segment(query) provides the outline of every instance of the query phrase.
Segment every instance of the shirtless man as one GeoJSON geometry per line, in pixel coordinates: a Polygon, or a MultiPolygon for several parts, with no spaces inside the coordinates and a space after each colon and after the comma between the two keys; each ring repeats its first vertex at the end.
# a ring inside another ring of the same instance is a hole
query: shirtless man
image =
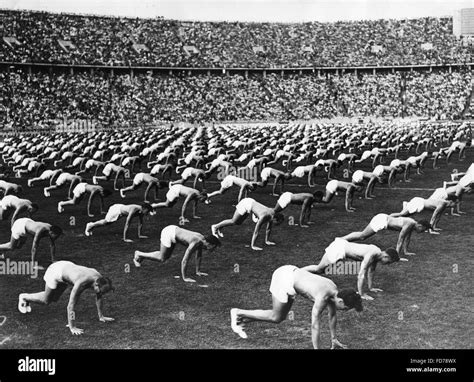
{"type": "Polygon", "coordinates": [[[31,261],[34,262],[39,243],[42,238],[50,238],[50,245],[51,261],[54,262],[55,254],[55,242],[61,235],[63,231],[60,227],[42,222],[38,222],[28,218],[20,218],[12,225],[10,242],[6,243],[0,245],[0,251],[9,251],[22,248],[29,236],[33,236],[33,241],[31,249],[31,261]]]}
{"type": "Polygon", "coordinates": [[[82,182],[82,178],[77,175],[65,172],[62,172],[56,179],[55,184],[44,188],[44,194],[46,198],[51,196],[50,191],[63,188],[67,183],[71,183],[68,191],[68,198],[72,200],[72,193],[74,188],[78,183],[82,182]]]}
{"type": "Polygon", "coordinates": [[[0,200],[0,220],[3,220],[6,216],[8,210],[14,210],[11,220],[12,225],[19,217],[21,213],[26,213],[30,218],[37,211],[39,207],[36,203],[32,203],[29,199],[21,199],[14,195],[8,195],[0,200]]]}
{"type": "Polygon", "coordinates": [[[145,203],[141,205],[132,204],[128,205],[120,204],[115,204],[110,207],[104,219],[94,222],[87,223],[85,231],[86,236],[92,236],[92,230],[98,227],[109,225],[117,221],[122,217],[126,217],[123,233],[123,242],[133,242],[133,240],[127,238],[127,233],[132,220],[138,218],[139,222],[138,227],[138,238],[149,238],[146,236],[142,235],[142,231],[144,216],[154,214],[153,209],[149,203],[145,203]]]}
{"type": "MultiPolygon", "coordinates": [[[[318,265],[304,267],[307,271],[314,273],[323,273],[328,266],[335,264],[340,260],[349,259],[362,262],[359,273],[357,286],[359,293],[363,299],[370,300],[374,299],[370,296],[363,293],[363,287],[365,279],[367,279],[369,292],[381,292],[381,289],[373,287],[373,277],[377,264],[387,265],[401,260],[398,253],[393,247],[382,251],[378,246],[350,242],[341,238],[336,238],[325,250],[324,254],[318,265]]],[[[402,261],[407,261],[404,258],[402,261]]]]}
{"type": "Polygon", "coordinates": [[[233,225],[241,225],[249,215],[252,215],[253,221],[256,223],[251,242],[251,249],[259,251],[263,249],[255,245],[260,230],[265,223],[266,225],[265,245],[275,245],[275,243],[270,241],[270,236],[273,224],[281,224],[284,219],[283,214],[275,212],[275,209],[268,208],[251,198],[244,198],[237,204],[233,218],[221,221],[221,222],[211,226],[211,230],[214,236],[219,237],[217,236],[223,237],[224,236],[220,230],[225,227],[233,225]]]}
{"type": "Polygon", "coordinates": [[[28,180],[28,187],[33,187],[35,183],[42,181],[49,181],[49,183],[50,187],[53,183],[62,172],[64,170],[60,169],[55,169],[57,170],[46,170],[41,173],[38,177],[32,178],[28,180]]]}
{"type": "Polygon", "coordinates": [[[289,180],[293,177],[289,172],[285,172],[271,168],[272,167],[265,167],[261,172],[261,182],[257,183],[258,186],[263,188],[267,185],[270,178],[274,178],[274,181],[272,189],[272,194],[270,195],[276,196],[280,196],[276,192],[276,188],[279,182],[280,184],[280,193],[284,192],[283,191],[285,181],[289,180]]]}
{"type": "Polygon", "coordinates": [[[145,191],[144,198],[144,202],[149,202],[148,199],[149,194],[152,189],[154,190],[154,196],[156,201],[159,189],[168,188],[168,182],[162,181],[148,174],[140,172],[134,176],[133,182],[131,186],[124,188],[120,189],[120,194],[122,198],[125,198],[125,193],[138,189],[143,183],[146,183],[147,187],[145,191]]]}
{"type": "Polygon", "coordinates": [[[311,214],[311,210],[314,203],[321,203],[324,195],[321,191],[317,191],[314,193],[299,193],[295,194],[290,192],[285,192],[281,195],[276,204],[274,208],[275,212],[280,212],[287,208],[290,204],[301,205],[301,210],[299,220],[299,226],[306,228],[310,225],[314,223],[310,221],[311,214]]]}
{"type": "Polygon", "coordinates": [[[318,170],[318,166],[314,165],[307,165],[305,166],[299,166],[295,168],[291,174],[292,179],[293,178],[302,178],[306,176],[307,176],[307,183],[309,187],[313,187],[317,184],[314,183],[314,179],[317,171],[318,170]]]}
{"type": "Polygon", "coordinates": [[[350,242],[355,241],[362,241],[374,235],[378,232],[386,229],[400,232],[397,243],[396,249],[399,255],[414,255],[416,254],[407,252],[411,237],[412,232],[422,233],[430,229],[430,225],[429,222],[424,220],[418,221],[408,217],[395,217],[382,213],[374,216],[364,230],[357,232],[353,232],[341,238],[350,242]]]}
{"type": "Polygon", "coordinates": [[[190,221],[185,217],[185,213],[187,206],[190,202],[193,202],[193,219],[200,219],[200,217],[196,215],[198,202],[203,202],[207,204],[209,203],[208,196],[205,192],[201,192],[193,188],[192,188],[178,184],[179,185],[172,185],[166,195],[166,201],[164,202],[155,203],[151,205],[153,209],[162,208],[171,208],[176,204],[180,197],[186,197],[181,210],[180,224],[184,225],[190,221]]]}
{"type": "Polygon", "coordinates": [[[14,183],[8,182],[4,180],[0,180],[0,192],[3,192],[3,196],[5,196],[15,193],[13,194],[18,194],[22,192],[23,191],[22,186],[14,183]]]}
{"type": "Polygon", "coordinates": [[[322,314],[327,307],[331,340],[331,349],[348,347],[338,341],[336,335],[336,311],[354,309],[359,312],[363,310],[361,297],[353,288],[338,290],[337,286],[329,279],[309,272],[305,268],[300,268],[290,265],[285,265],[274,270],[269,290],[272,295],[272,310],[245,310],[235,308],[231,309],[231,329],[242,338],[246,339],[245,325],[250,322],[259,321],[279,324],[286,318],[291,308],[297,294],[305,297],[313,302],[311,318],[311,333],[313,348],[320,349],[320,330],[322,314]]]}
{"type": "MultiPolygon", "coordinates": [[[[209,178],[211,174],[201,169],[189,167],[186,167],[181,174],[181,179],[174,181],[170,182],[170,185],[180,184],[184,184],[188,179],[193,178],[193,188],[197,188],[197,183],[199,180],[202,184],[202,189],[205,189],[205,180],[209,178]]],[[[177,168],[177,173],[179,173],[177,168]]]]}
{"type": "Polygon", "coordinates": [[[328,182],[326,186],[326,194],[321,202],[325,203],[329,203],[333,199],[334,195],[338,195],[338,191],[345,191],[345,207],[347,212],[354,212],[355,208],[352,206],[354,193],[357,191],[361,191],[362,187],[349,182],[340,181],[335,179],[328,182]]]}
{"type": "Polygon", "coordinates": [[[74,187],[73,193],[73,197],[71,200],[63,201],[58,201],[58,212],[61,213],[64,211],[64,206],[73,205],[78,205],[82,200],[87,193],[90,195],[88,199],[87,208],[87,213],[89,217],[95,216],[91,212],[91,207],[93,199],[97,196],[99,197],[100,205],[100,212],[101,214],[105,213],[104,208],[104,202],[103,198],[111,195],[113,193],[109,189],[105,189],[101,186],[95,185],[91,185],[85,182],[81,182],[74,187]]]}
{"type": "Polygon", "coordinates": [[[103,306],[103,295],[108,292],[114,290],[111,280],[103,276],[95,269],[77,265],[69,261],[59,261],[50,265],[44,274],[45,290],[37,293],[21,293],[19,296],[18,308],[20,312],[25,314],[31,312],[31,303],[43,304],[48,305],[52,302],[57,302],[68,286],[72,286],[72,288],[67,308],[68,326],[73,335],[79,335],[83,333],[83,329],[77,328],[75,325],[76,318],[75,307],[82,293],[88,289],[92,289],[96,295],[96,304],[99,320],[102,322],[110,322],[115,320],[113,318],[105,317],[102,312],[103,306]]]}
{"type": "Polygon", "coordinates": [[[210,199],[215,196],[224,194],[226,192],[234,185],[239,187],[239,194],[237,202],[239,202],[244,198],[246,198],[249,191],[254,191],[257,187],[257,183],[248,181],[245,179],[232,175],[228,175],[222,180],[220,189],[216,191],[212,192],[208,194],[208,198],[210,199]]]}
{"type": "Polygon", "coordinates": [[[135,251],[133,261],[136,267],[140,267],[143,260],[147,259],[155,261],[164,262],[170,258],[175,248],[177,243],[181,244],[187,247],[186,251],[181,262],[181,275],[184,282],[195,282],[194,279],[186,277],[186,273],[188,262],[192,255],[195,254],[196,270],[196,275],[201,276],[207,276],[207,274],[200,271],[203,249],[212,251],[221,245],[220,241],[214,235],[205,236],[199,233],[184,229],[175,225],[170,225],[161,230],[160,243],[160,251],[148,252],[135,251]]]}
{"type": "Polygon", "coordinates": [[[437,228],[437,226],[445,209],[448,207],[454,207],[457,202],[457,197],[454,195],[448,195],[447,199],[430,198],[426,199],[420,197],[416,197],[412,198],[409,202],[403,202],[403,207],[402,211],[398,213],[393,213],[389,216],[395,217],[406,216],[410,216],[416,213],[420,213],[424,210],[429,210],[434,211],[430,220],[430,224],[431,228],[429,230],[429,234],[439,234],[440,228],[437,228]]]}
{"type": "Polygon", "coordinates": [[[117,165],[109,161],[102,170],[103,176],[92,176],[93,183],[97,185],[99,180],[107,181],[112,178],[113,173],[115,173],[114,184],[114,190],[119,190],[118,185],[118,181],[121,177],[122,181],[122,188],[124,188],[125,178],[125,174],[129,171],[125,168],[117,165]]]}

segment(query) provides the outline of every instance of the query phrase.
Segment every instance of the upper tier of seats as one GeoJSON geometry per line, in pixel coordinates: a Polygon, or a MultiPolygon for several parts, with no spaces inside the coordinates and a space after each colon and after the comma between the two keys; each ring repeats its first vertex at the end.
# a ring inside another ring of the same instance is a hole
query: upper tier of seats
{"type": "Polygon", "coordinates": [[[452,18],[423,18],[407,20],[384,20],[323,23],[319,22],[286,24],[278,23],[206,22],[186,22],[162,19],[139,19],[3,10],[0,14],[0,61],[17,62],[173,67],[277,68],[283,67],[382,66],[440,64],[473,62],[473,47],[452,35],[452,18]]]}

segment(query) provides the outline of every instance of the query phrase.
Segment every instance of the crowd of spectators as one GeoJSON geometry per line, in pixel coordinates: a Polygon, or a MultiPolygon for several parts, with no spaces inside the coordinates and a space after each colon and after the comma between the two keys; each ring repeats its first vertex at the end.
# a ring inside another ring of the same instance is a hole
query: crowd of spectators
{"type": "Polygon", "coordinates": [[[440,119],[444,119],[459,116],[462,111],[471,92],[471,81],[472,77],[470,71],[457,71],[450,73],[446,71],[442,71],[435,73],[413,71],[407,75],[406,86],[406,98],[407,114],[417,116],[429,115],[440,119]]]}
{"type": "Polygon", "coordinates": [[[453,22],[452,17],[397,20],[292,23],[201,22],[185,22],[160,18],[142,19],[3,10],[0,14],[0,37],[15,37],[22,45],[0,43],[0,61],[19,62],[141,66],[186,67],[226,67],[255,68],[355,66],[464,63],[473,61],[473,44],[464,44],[452,34],[453,22]],[[74,46],[63,49],[57,40],[70,41],[74,46]],[[184,50],[185,46],[194,46],[199,53],[184,50]],[[143,44],[148,49],[139,49],[135,44],[143,44]]]}
{"type": "Polygon", "coordinates": [[[73,74],[17,71],[0,71],[0,126],[11,126],[19,128],[37,127],[51,120],[91,119],[107,125],[136,125],[158,121],[183,121],[196,122],[219,121],[292,120],[322,118],[364,116],[390,117],[415,116],[443,119],[458,118],[471,95],[471,71],[452,71],[392,73],[364,73],[326,74],[260,75],[184,75],[117,74],[111,77],[106,73],[77,72],[73,74]]]}

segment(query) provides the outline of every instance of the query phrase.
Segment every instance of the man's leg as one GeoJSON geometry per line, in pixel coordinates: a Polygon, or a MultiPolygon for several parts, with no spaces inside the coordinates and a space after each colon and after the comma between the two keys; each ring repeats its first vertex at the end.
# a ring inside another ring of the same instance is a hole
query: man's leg
{"type": "Polygon", "coordinates": [[[240,225],[246,218],[248,214],[242,215],[237,211],[236,210],[232,218],[221,221],[221,222],[211,226],[211,230],[214,236],[218,236],[223,237],[223,235],[220,231],[220,229],[228,226],[235,225],[240,225]]]}
{"type": "Polygon", "coordinates": [[[28,304],[33,303],[47,305],[52,302],[56,302],[67,288],[67,284],[58,284],[57,289],[52,289],[45,285],[45,291],[41,292],[29,294],[27,293],[23,293],[19,295],[19,299],[18,308],[21,313],[26,313],[31,312],[31,308],[28,304]]]}
{"type": "Polygon", "coordinates": [[[376,232],[368,225],[363,231],[355,232],[353,232],[347,235],[342,237],[344,239],[351,242],[352,241],[359,241],[364,240],[374,235],[376,232]]]}
{"type": "Polygon", "coordinates": [[[125,193],[131,191],[136,190],[134,189],[139,188],[133,184],[128,187],[120,189],[120,194],[122,198],[125,198],[125,193]]]}
{"type": "Polygon", "coordinates": [[[171,247],[167,247],[160,243],[160,251],[148,252],[135,251],[133,261],[136,267],[140,267],[141,263],[144,259],[148,259],[154,261],[164,262],[170,258],[175,247],[174,243],[171,247]]]}
{"type": "Polygon", "coordinates": [[[110,224],[113,223],[103,219],[100,220],[95,222],[90,222],[86,224],[86,226],[85,235],[88,236],[92,235],[92,230],[98,227],[105,226],[110,224]]]}
{"type": "Polygon", "coordinates": [[[11,238],[10,242],[2,244],[0,244],[0,251],[10,251],[17,247],[17,240],[12,237],[11,238]]]}
{"type": "Polygon", "coordinates": [[[287,316],[292,306],[294,299],[289,297],[286,303],[281,302],[272,295],[272,310],[244,310],[235,308],[231,310],[231,326],[233,331],[243,338],[247,338],[247,336],[242,325],[254,321],[258,321],[275,323],[277,324],[283,321],[287,316]]]}

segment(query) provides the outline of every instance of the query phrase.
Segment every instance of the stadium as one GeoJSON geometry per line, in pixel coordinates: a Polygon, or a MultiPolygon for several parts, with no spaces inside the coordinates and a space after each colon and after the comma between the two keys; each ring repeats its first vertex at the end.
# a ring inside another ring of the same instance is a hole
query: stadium
{"type": "Polygon", "coordinates": [[[474,8],[462,8],[451,16],[322,22],[270,22],[178,20],[163,17],[141,18],[6,9],[0,10],[0,181],[2,216],[0,223],[0,278],[0,349],[302,349],[347,347],[351,349],[473,349],[472,275],[474,238],[472,214],[474,94],[474,8]],[[279,269],[286,265],[298,266],[289,292],[279,301],[273,287],[279,269]],[[345,253],[319,274],[307,270],[332,256],[333,243],[352,233],[360,239],[345,239],[345,253]],[[341,291],[350,289],[364,308],[337,312],[337,338],[335,321],[326,319],[326,307],[333,320],[338,303],[352,308],[341,291]],[[381,213],[387,218],[385,226],[366,238],[358,234],[381,213]],[[397,261],[375,262],[394,251],[397,261]],[[423,232],[411,232],[421,222],[427,222],[423,232]],[[54,280],[54,265],[65,264],[54,280]],[[174,238],[166,236],[172,225],[174,238]]]}

